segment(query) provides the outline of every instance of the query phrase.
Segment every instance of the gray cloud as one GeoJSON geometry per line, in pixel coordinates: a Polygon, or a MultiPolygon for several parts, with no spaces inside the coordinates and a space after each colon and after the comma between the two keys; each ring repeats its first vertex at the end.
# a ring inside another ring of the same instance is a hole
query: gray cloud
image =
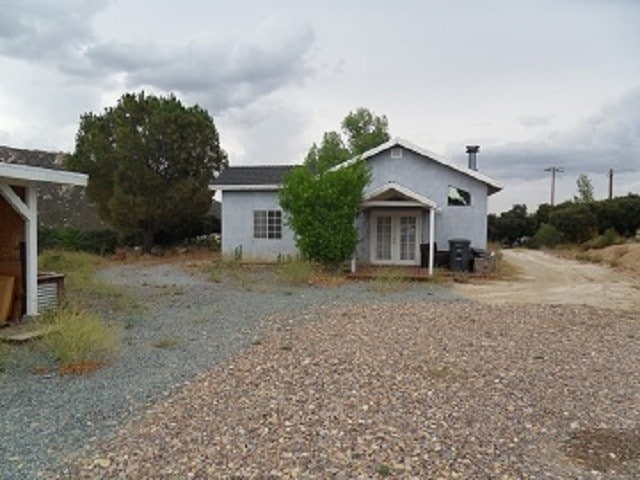
{"type": "Polygon", "coordinates": [[[533,127],[544,126],[549,124],[553,118],[553,115],[521,115],[518,119],[520,123],[524,126],[529,127],[533,127]]]}
{"type": "Polygon", "coordinates": [[[484,171],[490,175],[503,179],[536,179],[547,175],[542,169],[551,165],[562,166],[568,174],[574,175],[591,172],[606,172],[610,167],[619,172],[640,170],[640,87],[624,96],[617,102],[602,109],[599,113],[583,122],[580,126],[568,132],[558,133],[537,141],[516,142],[483,149],[486,162],[483,166],[484,171]]]}
{"type": "Polygon", "coordinates": [[[94,39],[90,26],[90,18],[108,5],[107,0],[70,0],[63,2],[53,2],[46,0],[24,0],[13,2],[3,2],[0,20],[0,54],[8,57],[57,65],[62,69],[70,68],[76,69],[81,61],[83,49],[94,39]]]}
{"type": "Polygon", "coordinates": [[[313,44],[315,35],[310,27],[294,30],[286,30],[284,34],[271,35],[267,32],[260,38],[239,41],[231,40],[216,43],[203,40],[182,45],[160,45],[156,44],[134,45],[113,42],[94,45],[86,53],[97,69],[124,73],[127,86],[131,88],[147,85],[166,91],[176,91],[205,100],[219,112],[232,107],[244,106],[288,84],[304,79],[310,72],[305,56],[313,44]]]}

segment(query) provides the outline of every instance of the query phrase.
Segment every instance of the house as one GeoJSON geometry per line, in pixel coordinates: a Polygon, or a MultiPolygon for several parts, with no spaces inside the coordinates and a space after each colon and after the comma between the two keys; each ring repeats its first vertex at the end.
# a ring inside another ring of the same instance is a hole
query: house
{"type": "MultiPolygon", "coordinates": [[[[503,185],[476,170],[476,156],[479,146],[468,146],[469,163],[468,167],[459,167],[443,157],[397,137],[361,155],[371,168],[372,180],[366,189],[357,222],[360,238],[355,254],[357,263],[379,265],[421,265],[421,244],[428,244],[428,267],[432,272],[435,245],[448,249],[449,240],[458,238],[469,239],[472,248],[485,249],[487,241],[487,201],[489,196],[501,190],[503,185]]],[[[223,171],[209,188],[222,192],[222,253],[226,255],[242,254],[243,258],[257,258],[274,260],[280,256],[297,254],[294,234],[287,226],[278,202],[278,193],[283,177],[292,166],[261,166],[257,167],[231,167],[223,171]]],[[[342,168],[354,159],[336,167],[342,168]]]]}
{"type": "Polygon", "coordinates": [[[39,185],[49,183],[82,186],[87,186],[88,177],[84,174],[59,170],[0,162],[0,302],[5,306],[6,314],[0,310],[0,325],[8,318],[20,319],[23,315],[33,316],[38,314],[37,234],[38,222],[37,190],[39,185]]]}

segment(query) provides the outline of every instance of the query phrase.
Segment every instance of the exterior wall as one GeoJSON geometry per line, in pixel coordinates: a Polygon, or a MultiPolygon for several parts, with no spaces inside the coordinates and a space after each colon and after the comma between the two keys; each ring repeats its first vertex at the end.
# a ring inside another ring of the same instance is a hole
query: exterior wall
{"type": "MultiPolygon", "coordinates": [[[[25,241],[25,225],[22,218],[2,196],[0,196],[0,275],[14,277],[14,302],[9,317],[15,320],[22,318],[22,301],[24,294],[23,286],[24,280],[24,274],[22,266],[20,250],[20,244],[25,241]]],[[[18,187],[13,187],[17,195],[24,200],[25,195],[24,188],[18,187]]]]}
{"type": "MultiPolygon", "coordinates": [[[[435,240],[439,250],[448,250],[448,240],[455,238],[465,238],[471,240],[471,247],[486,249],[487,239],[487,203],[488,189],[487,185],[462,173],[425,158],[409,150],[403,149],[402,158],[391,158],[391,150],[386,150],[368,159],[372,172],[372,181],[365,192],[365,196],[389,182],[395,182],[436,202],[439,208],[435,217],[435,240]],[[448,189],[450,185],[463,189],[471,194],[471,206],[447,206],[448,189]]],[[[429,235],[428,222],[428,213],[426,209],[423,216],[422,233],[423,243],[428,242],[429,235]]],[[[366,254],[363,258],[368,258],[368,244],[366,254]]]]}
{"type": "Polygon", "coordinates": [[[297,255],[298,251],[295,245],[294,234],[292,230],[287,227],[283,217],[282,234],[282,239],[257,239],[253,237],[253,210],[281,210],[278,201],[278,191],[222,191],[222,254],[233,256],[235,248],[242,245],[243,259],[250,259],[275,261],[279,255],[297,255]]]}

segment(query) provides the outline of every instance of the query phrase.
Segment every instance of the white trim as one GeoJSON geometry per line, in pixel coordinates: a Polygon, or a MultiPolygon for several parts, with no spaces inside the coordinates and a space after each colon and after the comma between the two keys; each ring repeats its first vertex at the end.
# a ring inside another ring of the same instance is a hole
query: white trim
{"type": "Polygon", "coordinates": [[[496,193],[504,188],[502,184],[483,174],[465,167],[461,167],[454,164],[448,159],[440,155],[423,148],[399,137],[397,137],[365,152],[361,155],[353,158],[334,167],[332,169],[337,169],[344,168],[351,165],[360,159],[367,159],[383,151],[396,146],[400,146],[415,152],[424,157],[430,158],[432,160],[475,179],[488,185],[494,189],[488,194],[496,193]]]}
{"type": "Polygon", "coordinates": [[[26,205],[32,214],[29,218],[25,220],[26,266],[26,270],[25,274],[26,280],[26,316],[34,316],[38,314],[37,290],[37,275],[38,271],[37,248],[37,234],[38,230],[37,213],[37,187],[31,186],[26,188],[26,195],[25,193],[26,205]]]}
{"type": "Polygon", "coordinates": [[[73,185],[78,186],[87,186],[88,182],[88,175],[81,173],[57,170],[46,168],[0,162],[0,179],[7,179],[11,181],[25,182],[27,184],[38,182],[56,183],[73,185]]]}
{"type": "Polygon", "coordinates": [[[381,208],[400,208],[404,207],[419,208],[429,208],[421,202],[412,201],[390,200],[381,200],[377,201],[366,201],[361,204],[361,208],[383,207],[381,208]]]}
{"type": "Polygon", "coordinates": [[[434,258],[434,252],[435,230],[435,210],[431,209],[429,213],[429,251],[428,268],[428,272],[429,276],[433,276],[434,258]]]}
{"type": "MultiPolygon", "coordinates": [[[[391,190],[394,190],[405,196],[410,198],[421,206],[429,208],[437,209],[438,207],[436,202],[422,195],[421,195],[410,189],[394,182],[389,182],[385,184],[369,193],[366,198],[364,203],[379,202],[384,202],[383,200],[377,201],[372,199],[381,195],[391,190]]],[[[403,203],[410,203],[408,202],[391,201],[398,204],[403,203]]],[[[399,205],[389,205],[392,206],[401,206],[399,205]]]]}
{"type": "Polygon", "coordinates": [[[214,184],[210,184],[208,188],[213,191],[268,191],[279,190],[282,186],[278,184],[256,185],[255,184],[249,185],[236,185],[232,184],[230,185],[226,184],[218,185],[214,184]]]}
{"type": "Polygon", "coordinates": [[[12,207],[25,221],[30,219],[36,214],[30,210],[27,204],[20,199],[20,198],[8,184],[4,183],[0,183],[0,195],[2,195],[12,207]]]}

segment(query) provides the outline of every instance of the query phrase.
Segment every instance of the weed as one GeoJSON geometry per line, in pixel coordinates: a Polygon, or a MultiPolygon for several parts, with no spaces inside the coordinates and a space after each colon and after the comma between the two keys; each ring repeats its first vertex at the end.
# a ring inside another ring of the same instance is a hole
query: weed
{"type": "Polygon", "coordinates": [[[383,294],[398,291],[404,288],[407,282],[406,273],[403,269],[397,268],[381,268],[376,274],[375,278],[372,281],[369,286],[370,290],[383,294]]]}
{"type": "Polygon", "coordinates": [[[450,376],[453,372],[451,368],[447,366],[441,366],[435,365],[437,366],[427,366],[426,371],[427,375],[434,379],[440,380],[450,376]]]}
{"type": "Polygon", "coordinates": [[[391,475],[391,470],[390,466],[385,464],[380,464],[376,470],[376,473],[381,476],[387,476],[391,475]]]}
{"type": "Polygon", "coordinates": [[[261,340],[263,339],[258,338],[254,340],[253,339],[252,345],[257,346],[261,345],[263,341],[261,340]]]}
{"type": "Polygon", "coordinates": [[[0,342],[0,372],[4,371],[9,361],[11,354],[11,348],[7,345],[4,343],[0,342]]]}
{"type": "Polygon", "coordinates": [[[508,278],[516,278],[523,272],[519,267],[505,259],[503,253],[499,251],[494,255],[493,274],[501,278],[507,279],[508,278]]]}
{"type": "Polygon", "coordinates": [[[96,314],[71,308],[63,308],[57,312],[43,316],[40,322],[52,329],[50,333],[44,336],[41,342],[45,349],[57,360],[63,365],[87,361],[102,362],[109,360],[116,352],[120,345],[120,335],[118,330],[113,326],[106,323],[96,314]]]}
{"type": "Polygon", "coordinates": [[[294,261],[285,262],[278,265],[278,274],[288,283],[294,285],[308,285],[312,283],[317,271],[317,266],[310,262],[294,260],[294,261]]]}
{"type": "Polygon", "coordinates": [[[173,337],[164,337],[154,341],[152,344],[153,347],[160,349],[174,349],[179,347],[181,343],[182,343],[180,339],[173,337]]]}
{"type": "Polygon", "coordinates": [[[107,303],[113,309],[125,312],[133,312],[137,306],[132,297],[122,286],[111,284],[95,277],[96,271],[107,264],[104,258],[84,252],[73,252],[58,250],[47,250],[39,255],[39,269],[59,272],[65,274],[65,288],[66,296],[73,307],[77,308],[98,303],[107,303]]]}
{"type": "Polygon", "coordinates": [[[287,342],[288,343],[284,343],[280,348],[285,351],[291,351],[293,347],[291,343],[287,342]]]}

